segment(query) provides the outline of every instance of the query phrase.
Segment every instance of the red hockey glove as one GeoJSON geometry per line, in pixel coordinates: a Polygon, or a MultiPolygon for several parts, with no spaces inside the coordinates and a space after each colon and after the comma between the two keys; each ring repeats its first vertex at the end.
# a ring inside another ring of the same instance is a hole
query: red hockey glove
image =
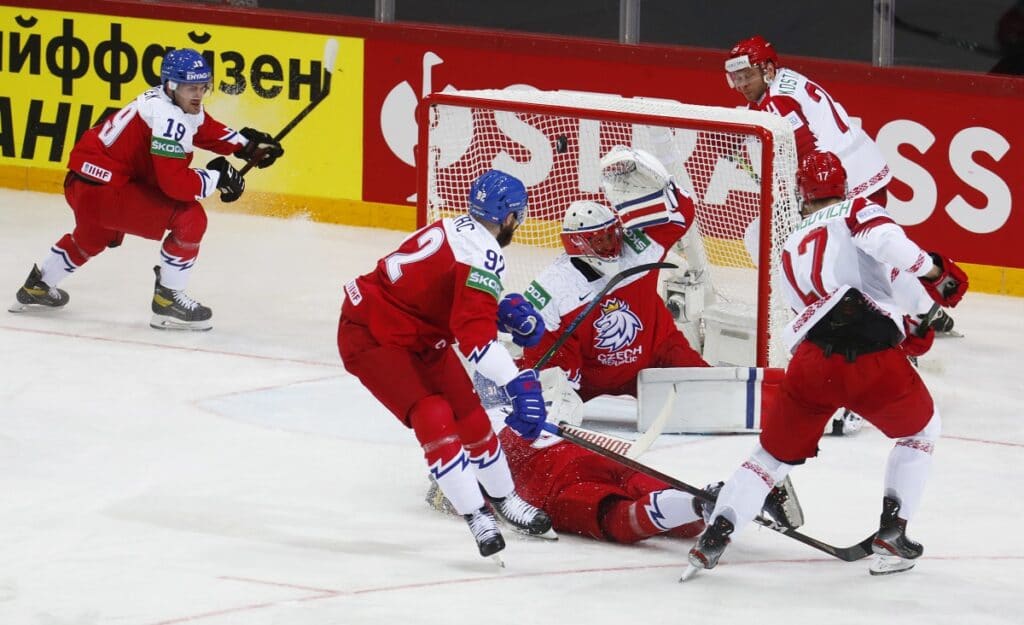
{"type": "Polygon", "coordinates": [[[906,337],[899,347],[909,356],[916,358],[926,353],[932,346],[935,335],[935,330],[932,326],[922,327],[919,320],[905,315],[904,322],[906,337]]]}
{"type": "Polygon", "coordinates": [[[938,277],[931,279],[923,277],[919,278],[929,296],[936,302],[944,307],[955,307],[962,298],[968,287],[968,277],[964,271],[950,259],[933,252],[928,252],[940,273],[938,277]]]}

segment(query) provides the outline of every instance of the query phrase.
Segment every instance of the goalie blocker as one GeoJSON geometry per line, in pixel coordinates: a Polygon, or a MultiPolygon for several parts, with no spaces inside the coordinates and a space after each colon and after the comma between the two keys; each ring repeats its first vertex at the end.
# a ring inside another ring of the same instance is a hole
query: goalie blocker
{"type": "Polygon", "coordinates": [[[758,433],[773,413],[784,371],[780,368],[728,367],[684,368],[656,368],[641,370],[638,377],[638,431],[646,431],[657,418],[665,405],[671,389],[675,388],[680,399],[673,404],[662,429],[662,433],[691,434],[703,434],[758,433]]]}

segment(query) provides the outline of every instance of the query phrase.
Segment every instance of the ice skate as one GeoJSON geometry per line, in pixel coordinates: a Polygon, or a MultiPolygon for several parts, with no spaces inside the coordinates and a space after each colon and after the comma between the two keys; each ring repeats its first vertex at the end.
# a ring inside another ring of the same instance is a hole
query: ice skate
{"type": "Polygon", "coordinates": [[[552,522],[547,513],[533,506],[521,498],[514,490],[507,496],[503,498],[486,497],[491,504],[497,517],[517,532],[535,537],[553,540],[558,539],[557,535],[552,529],[552,522]]]}
{"type": "Polygon", "coordinates": [[[762,514],[783,528],[796,529],[803,525],[804,519],[802,509],[789,476],[787,476],[781,483],[773,488],[766,497],[762,510],[762,514]]]}
{"type": "MultiPolygon", "coordinates": [[[[712,514],[714,510],[715,504],[713,501],[709,501],[699,497],[694,497],[692,501],[694,512],[702,518],[705,523],[709,523],[712,514]]],[[[717,498],[725,483],[720,481],[718,482],[709,484],[705,486],[703,490],[708,493],[717,498]]]]}
{"type": "Polygon", "coordinates": [[[9,312],[23,312],[32,308],[59,308],[65,306],[70,299],[68,294],[63,290],[49,286],[42,281],[42,274],[38,266],[34,265],[24,284],[16,293],[16,300],[9,308],[9,312]]]}
{"type": "Polygon", "coordinates": [[[212,312],[210,308],[203,306],[191,298],[182,290],[173,290],[163,286],[160,282],[160,269],[157,265],[154,269],[156,276],[152,306],[153,315],[150,322],[150,326],[157,329],[188,330],[206,331],[212,328],[212,312]]]}
{"type": "Polygon", "coordinates": [[[504,567],[504,563],[498,554],[505,548],[505,542],[494,517],[489,507],[485,505],[471,514],[463,515],[477,543],[481,556],[492,558],[499,566],[504,567]]]}
{"type": "Polygon", "coordinates": [[[897,516],[901,505],[895,499],[888,497],[883,497],[883,510],[880,521],[880,527],[872,544],[872,549],[878,556],[870,567],[870,574],[875,575],[884,575],[906,571],[914,567],[916,559],[923,555],[923,546],[909,539],[906,535],[906,520],[897,516]]]}
{"type": "Polygon", "coordinates": [[[688,555],[688,567],[683,573],[679,581],[687,581],[703,569],[712,569],[717,565],[720,558],[730,541],[729,537],[734,531],[734,524],[724,517],[719,516],[705,530],[698,539],[696,544],[690,551],[688,555]]]}

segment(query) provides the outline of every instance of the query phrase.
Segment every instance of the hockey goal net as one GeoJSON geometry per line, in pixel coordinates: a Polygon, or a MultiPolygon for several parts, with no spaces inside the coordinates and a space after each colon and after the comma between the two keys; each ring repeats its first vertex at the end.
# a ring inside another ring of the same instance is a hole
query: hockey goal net
{"type": "Polygon", "coordinates": [[[730,314],[751,319],[756,329],[755,362],[737,364],[782,366],[788,358],[781,343],[781,328],[789,320],[789,311],[781,300],[777,251],[798,220],[795,186],[796,151],[791,128],[784,120],[764,112],[683,104],[676,101],[578,92],[518,90],[484,90],[434,93],[421,104],[419,148],[417,152],[417,201],[419,226],[466,211],[469,183],[492,167],[522,179],[529,192],[529,216],[506,251],[505,291],[522,291],[541,270],[562,251],[559,234],[565,209],[572,201],[586,199],[607,203],[600,189],[600,158],[618,143],[653,152],[668,168],[678,185],[691,191],[696,207],[696,225],[677,249],[683,261],[675,279],[701,285],[700,303],[686,307],[697,312],[724,308],[730,314]]]}

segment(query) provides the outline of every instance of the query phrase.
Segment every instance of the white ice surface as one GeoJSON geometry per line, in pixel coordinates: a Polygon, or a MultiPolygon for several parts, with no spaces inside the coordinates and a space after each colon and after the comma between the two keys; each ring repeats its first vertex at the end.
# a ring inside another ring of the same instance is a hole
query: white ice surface
{"type": "MultiPolygon", "coordinates": [[[[122,247],[99,256],[61,285],[72,295],[67,309],[39,314],[0,314],[0,625],[286,625],[479,623],[483,624],[782,623],[1018,624],[1024,621],[1024,479],[1024,416],[1020,407],[1024,341],[1024,300],[971,293],[953,315],[965,338],[939,340],[921,369],[943,412],[944,432],[922,509],[909,532],[927,548],[915,571],[882,579],[867,575],[867,561],[845,564],[767,530],[750,528],[735,540],[718,568],[680,586],[689,541],[660,538],[627,548],[564,535],[555,544],[508,536],[504,571],[478,556],[465,523],[427,509],[423,460],[415,440],[340,365],[334,340],[342,284],[394,247],[404,233],[214,213],[189,292],[214,309],[214,329],[207,333],[167,333],[147,327],[157,243],[129,237],[122,247]]],[[[821,456],[792,474],[807,516],[806,533],[837,544],[850,545],[870,534],[877,521],[887,440],[868,427],[850,439],[823,439],[821,456]]],[[[0,191],[0,283],[11,299],[31,267],[72,224],[71,214],[58,195],[0,191]]],[[[697,486],[728,476],[753,445],[753,438],[663,436],[642,460],[697,486]]],[[[591,425],[625,432],[624,424],[591,421],[591,425]]]]}

